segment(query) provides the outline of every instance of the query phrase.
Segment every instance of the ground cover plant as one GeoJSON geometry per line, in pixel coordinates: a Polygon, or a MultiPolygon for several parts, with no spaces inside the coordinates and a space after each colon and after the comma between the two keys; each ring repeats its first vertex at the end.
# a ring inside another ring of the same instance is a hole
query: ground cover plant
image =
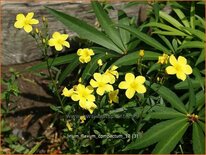
{"type": "MultiPolygon", "coordinates": [[[[163,154],[176,153],[205,154],[205,85],[204,81],[205,75],[205,60],[204,56],[205,32],[204,12],[200,8],[204,7],[204,2],[160,2],[146,3],[149,7],[146,20],[137,24],[135,17],[129,17],[124,10],[117,10],[118,16],[116,22],[109,17],[109,12],[114,10],[112,5],[95,1],[91,2],[92,9],[98,21],[98,27],[91,26],[82,20],[46,6],[46,10],[71,30],[77,33],[79,38],[84,39],[85,43],[82,47],[72,53],[60,54],[64,48],[70,48],[69,35],[58,32],[48,33],[49,26],[46,18],[42,17],[42,27],[37,25],[41,22],[35,18],[35,13],[31,12],[27,14],[17,14],[14,26],[34,38],[44,57],[43,62],[26,69],[21,73],[15,73],[9,80],[4,82],[9,88],[4,94],[6,103],[10,101],[9,94],[13,92],[16,96],[20,93],[14,81],[19,75],[25,72],[33,72],[46,68],[48,72],[47,76],[50,81],[48,87],[55,99],[56,103],[50,106],[53,112],[52,126],[58,127],[58,132],[61,136],[61,140],[56,142],[51,150],[57,153],[145,153],[163,154]],[[171,8],[169,13],[164,11],[166,6],[171,8]]],[[[22,148],[23,153],[36,153],[48,137],[43,137],[44,141],[35,145],[32,149],[22,148]]],[[[139,2],[129,2],[124,8],[142,4],[139,2]]],[[[8,112],[7,108],[3,106],[4,112],[8,112]]]]}

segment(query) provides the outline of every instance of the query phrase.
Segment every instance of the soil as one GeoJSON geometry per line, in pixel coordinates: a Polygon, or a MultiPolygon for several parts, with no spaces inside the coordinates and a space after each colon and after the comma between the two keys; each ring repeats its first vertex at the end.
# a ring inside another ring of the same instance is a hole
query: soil
{"type": "MultiPolygon", "coordinates": [[[[44,135],[50,124],[52,116],[52,112],[49,106],[55,103],[55,100],[48,88],[48,80],[43,77],[38,76],[33,73],[35,72],[29,73],[28,72],[21,75],[18,79],[18,84],[20,92],[20,96],[12,96],[12,100],[14,99],[16,103],[16,107],[14,111],[6,117],[6,121],[10,123],[9,124],[12,129],[13,134],[17,135],[21,139],[23,143],[29,140],[34,141],[29,144],[33,146],[35,140],[31,140],[43,135],[44,135]]],[[[10,74],[9,69],[11,67],[15,69],[15,71],[21,71],[30,66],[33,66],[41,61],[37,61],[18,65],[2,66],[2,77],[9,77],[10,74]]],[[[2,93],[5,89],[5,86],[2,84],[2,93]]],[[[41,70],[41,72],[47,74],[47,71],[41,70]]],[[[12,109],[13,103],[9,105],[12,109]]],[[[44,151],[40,153],[46,153],[44,149],[44,151]]]]}

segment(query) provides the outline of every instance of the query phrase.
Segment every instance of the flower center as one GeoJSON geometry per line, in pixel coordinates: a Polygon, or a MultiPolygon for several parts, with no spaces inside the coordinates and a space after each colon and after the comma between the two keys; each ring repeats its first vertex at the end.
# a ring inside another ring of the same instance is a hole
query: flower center
{"type": "Polygon", "coordinates": [[[177,71],[178,72],[182,72],[183,68],[182,69],[182,65],[178,64],[176,64],[175,68],[177,71]]]}
{"type": "Polygon", "coordinates": [[[138,85],[137,83],[133,81],[133,82],[130,83],[130,87],[136,90],[138,85]]]}
{"type": "Polygon", "coordinates": [[[29,25],[30,24],[30,20],[26,19],[25,18],[24,23],[25,25],[29,25]]]}

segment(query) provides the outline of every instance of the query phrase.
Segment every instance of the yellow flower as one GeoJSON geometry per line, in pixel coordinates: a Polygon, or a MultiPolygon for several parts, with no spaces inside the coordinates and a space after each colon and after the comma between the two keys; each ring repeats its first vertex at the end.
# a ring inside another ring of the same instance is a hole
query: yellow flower
{"type": "Polygon", "coordinates": [[[139,54],[142,58],[144,55],[144,50],[140,50],[139,54]]]}
{"type": "Polygon", "coordinates": [[[131,99],[134,96],[135,92],[142,94],[146,92],[146,87],[143,85],[145,81],[145,77],[141,76],[138,76],[135,78],[134,74],[130,73],[127,73],[125,76],[125,81],[124,81],[119,84],[119,88],[122,89],[127,89],[125,95],[126,93],[127,98],[131,99]]]}
{"type": "Polygon", "coordinates": [[[14,27],[18,28],[22,28],[28,33],[32,31],[32,26],[30,25],[38,24],[39,22],[38,20],[34,19],[33,18],[34,14],[33,12],[29,12],[26,16],[26,17],[22,14],[18,14],[16,17],[16,22],[14,23],[14,27]]]}
{"type": "Polygon", "coordinates": [[[179,56],[177,60],[174,56],[175,55],[171,55],[169,59],[169,61],[172,66],[168,66],[166,69],[167,74],[173,75],[176,74],[177,78],[183,80],[183,82],[186,78],[186,75],[190,75],[192,73],[192,69],[188,64],[187,66],[187,61],[183,56],[179,56]]]}
{"type": "Polygon", "coordinates": [[[156,63],[163,64],[167,64],[168,62],[169,56],[167,54],[163,54],[163,55],[158,57],[158,62],[156,63]]]}
{"type": "Polygon", "coordinates": [[[105,73],[103,74],[109,76],[110,80],[109,83],[111,84],[115,83],[115,80],[118,79],[119,75],[118,71],[115,70],[118,68],[118,67],[114,65],[110,68],[108,69],[107,69],[105,73]]]}
{"type": "Polygon", "coordinates": [[[115,102],[113,103],[119,103],[119,99],[118,95],[119,91],[117,88],[117,90],[110,92],[109,93],[109,103],[115,102]]]}
{"type": "Polygon", "coordinates": [[[66,97],[71,97],[74,92],[74,87],[69,90],[65,87],[62,92],[62,95],[66,97]]]}
{"type": "Polygon", "coordinates": [[[67,121],[66,125],[69,131],[73,131],[72,125],[73,127],[72,123],[69,122],[71,121],[67,121]]]}
{"type": "Polygon", "coordinates": [[[87,63],[91,61],[91,56],[95,54],[94,53],[92,49],[85,48],[83,49],[78,49],[77,54],[79,57],[80,55],[79,60],[82,64],[83,63],[87,63]]]}
{"type": "Polygon", "coordinates": [[[103,65],[103,63],[101,59],[100,58],[97,62],[98,65],[101,66],[103,65]]]}
{"type": "Polygon", "coordinates": [[[79,101],[79,103],[80,107],[87,110],[91,113],[93,113],[94,109],[98,108],[97,107],[95,103],[94,105],[95,97],[96,96],[92,95],[93,90],[91,86],[89,86],[85,87],[84,85],[80,84],[78,84],[75,89],[74,93],[71,95],[71,99],[74,101],[79,101]]]}
{"type": "Polygon", "coordinates": [[[55,48],[57,51],[61,51],[63,48],[63,46],[65,46],[69,48],[70,46],[69,42],[66,41],[69,36],[68,34],[61,34],[58,32],[54,32],[51,39],[48,40],[49,47],[50,46],[55,46],[55,48]]]}
{"type": "Polygon", "coordinates": [[[97,94],[101,96],[106,92],[114,91],[113,90],[113,86],[107,83],[111,82],[110,81],[110,80],[109,76],[108,76],[104,74],[96,73],[95,72],[93,76],[95,80],[91,79],[90,81],[90,85],[94,88],[97,88],[96,93],[97,91],[97,94]]]}
{"type": "Polygon", "coordinates": [[[84,123],[86,119],[85,115],[81,116],[80,115],[80,119],[81,123],[84,123]]]}

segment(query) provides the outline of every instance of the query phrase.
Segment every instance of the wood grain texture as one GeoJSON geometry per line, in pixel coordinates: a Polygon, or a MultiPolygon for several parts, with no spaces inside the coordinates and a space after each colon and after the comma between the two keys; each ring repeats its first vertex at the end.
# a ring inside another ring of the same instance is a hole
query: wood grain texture
{"type": "MultiPolygon", "coordinates": [[[[19,13],[23,13],[25,14],[32,11],[35,12],[35,18],[41,20],[42,16],[44,16],[48,19],[49,27],[49,32],[52,33],[55,31],[58,31],[62,33],[67,33],[71,36],[74,36],[76,33],[72,32],[61,23],[55,19],[52,15],[49,14],[43,6],[45,5],[58,10],[74,16],[85,21],[90,24],[94,26],[96,19],[93,13],[89,13],[91,10],[91,5],[87,2],[82,3],[78,1],[74,3],[68,2],[53,2],[55,1],[47,2],[38,2],[38,3],[34,1],[21,3],[15,2],[3,1],[2,4],[2,46],[2,64],[5,65],[22,63],[29,62],[42,58],[40,50],[37,47],[32,37],[28,35],[25,31],[14,28],[15,17],[19,13]]],[[[138,16],[139,8],[138,6],[124,10],[130,15],[134,15],[138,16]]],[[[114,3],[114,8],[119,9],[123,7],[123,3],[114,3]]],[[[113,19],[117,18],[117,11],[113,11],[110,15],[113,19]]]]}

